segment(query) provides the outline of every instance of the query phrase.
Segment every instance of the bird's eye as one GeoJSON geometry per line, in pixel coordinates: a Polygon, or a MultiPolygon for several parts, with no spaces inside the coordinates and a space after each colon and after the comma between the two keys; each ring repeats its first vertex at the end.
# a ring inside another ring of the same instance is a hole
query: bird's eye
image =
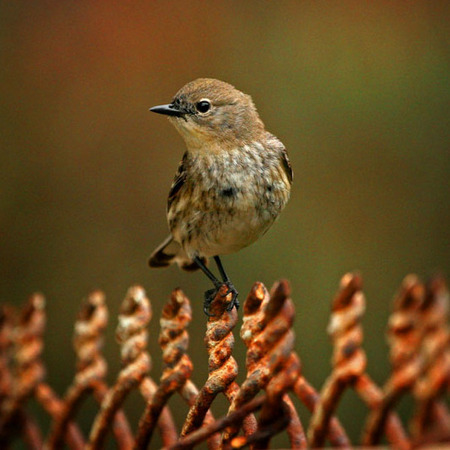
{"type": "Polygon", "coordinates": [[[206,99],[203,99],[196,103],[196,107],[197,111],[201,113],[205,113],[209,111],[211,107],[211,103],[210,101],[206,99]]]}

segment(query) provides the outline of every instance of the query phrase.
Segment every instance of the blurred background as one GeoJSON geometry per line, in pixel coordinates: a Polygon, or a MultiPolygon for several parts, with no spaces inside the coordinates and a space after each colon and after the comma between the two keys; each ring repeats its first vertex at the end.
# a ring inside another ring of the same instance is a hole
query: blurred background
{"type": "MultiPolygon", "coordinates": [[[[149,270],[146,258],[168,233],[165,215],[167,193],[185,145],[166,118],[148,113],[149,106],[168,102],[183,84],[198,77],[213,77],[229,82],[252,96],[268,129],[281,139],[288,149],[295,174],[291,201],[275,226],[256,244],[223,260],[243,300],[256,279],[270,285],[281,276],[290,280],[296,307],[296,344],[307,378],[319,389],[329,372],[331,348],[326,332],[331,300],[343,273],[356,269],[362,271],[368,303],[364,323],[369,374],[381,385],[388,376],[389,365],[384,333],[393,295],[406,274],[413,272],[424,278],[438,270],[449,275],[450,247],[449,175],[450,171],[449,133],[450,3],[443,1],[352,2],[305,1],[127,2],[1,2],[0,7],[0,159],[1,301],[21,305],[32,291],[41,290],[49,302],[45,354],[49,383],[62,395],[75,373],[71,343],[72,327],[81,299],[93,288],[105,289],[111,314],[105,349],[110,368],[109,381],[113,381],[119,368],[118,347],[113,338],[117,311],[129,285],[142,283],[153,303],[154,319],[150,327],[150,349],[155,364],[151,375],[158,380],[161,366],[157,339],[161,309],[172,289],[180,285],[193,302],[194,319],[191,328],[191,355],[195,363],[194,381],[201,386],[208,375],[203,338],[206,319],[202,311],[203,291],[211,286],[201,273],[187,274],[174,267],[163,270],[149,270]]],[[[351,392],[340,405],[340,417],[356,439],[362,423],[353,419],[367,410],[351,392]]],[[[126,405],[136,424],[143,406],[136,397],[126,405]]],[[[86,430],[96,410],[90,402],[80,418],[86,430]]],[[[235,354],[244,377],[244,348],[238,338],[235,354]]]]}

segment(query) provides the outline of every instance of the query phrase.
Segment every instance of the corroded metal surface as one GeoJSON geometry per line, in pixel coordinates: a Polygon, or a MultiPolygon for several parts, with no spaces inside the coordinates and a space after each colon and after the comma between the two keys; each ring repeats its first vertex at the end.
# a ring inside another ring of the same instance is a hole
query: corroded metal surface
{"type": "Polygon", "coordinates": [[[137,387],[148,373],[151,366],[150,355],[146,352],[147,338],[147,325],[151,318],[151,306],[143,288],[139,286],[133,286],[128,291],[122,304],[116,334],[116,339],[120,345],[121,357],[123,367],[118,376],[116,382],[110,389],[106,391],[99,410],[92,427],[87,448],[97,449],[103,446],[108,431],[111,427],[118,438],[123,439],[121,447],[129,448],[135,443],[127,426],[113,426],[118,414],[125,399],[132,389],[137,387]]]}
{"type": "MultiPolygon", "coordinates": [[[[208,363],[209,374],[205,384],[201,389],[189,411],[180,436],[184,436],[201,427],[213,401],[219,393],[223,393],[231,403],[239,388],[235,381],[238,371],[238,366],[232,355],[234,340],[232,332],[237,320],[237,310],[234,308],[229,311],[228,305],[232,299],[232,294],[228,292],[227,286],[223,285],[217,294],[210,307],[210,316],[208,320],[205,341],[209,356],[208,363]]],[[[244,431],[249,434],[255,430],[255,419],[251,416],[247,416],[244,420],[244,431]]]]}
{"type": "Polygon", "coordinates": [[[423,369],[423,359],[420,353],[420,348],[423,336],[423,328],[420,317],[420,310],[423,305],[425,292],[424,286],[415,275],[408,275],[403,281],[399,291],[394,300],[394,309],[389,319],[387,336],[390,347],[390,359],[393,371],[390,377],[382,388],[382,397],[377,407],[371,410],[367,420],[363,442],[367,445],[376,445],[380,442],[390,411],[394,409],[395,405],[406,391],[411,390],[423,369]]]}
{"type": "MultiPolygon", "coordinates": [[[[328,433],[331,437],[332,416],[344,391],[349,387],[354,389],[359,396],[372,411],[380,409],[383,399],[383,394],[366,372],[367,359],[362,347],[363,335],[361,320],[365,310],[365,297],[362,290],[362,277],[357,273],[348,273],[342,277],[339,290],[332,303],[332,312],[328,328],[328,332],[332,339],[334,348],[332,360],[333,369],[331,374],[323,386],[318,404],[314,411],[309,427],[308,433],[309,443],[312,447],[319,447],[324,445],[328,433]]],[[[397,416],[389,413],[386,417],[386,436],[390,443],[397,448],[406,449],[410,447],[410,443],[397,416]]],[[[366,433],[364,440],[368,439],[366,433]]]]}
{"type": "Polygon", "coordinates": [[[223,286],[211,305],[205,338],[209,367],[206,382],[199,390],[192,381],[193,365],[188,353],[188,329],[192,316],[189,300],[180,289],[174,290],[163,310],[159,343],[162,351],[163,367],[158,384],[150,378],[151,360],[147,350],[148,325],[151,318],[151,306],[142,286],[133,286],[128,290],[120,312],[116,335],[121,351],[122,368],[111,388],[104,381],[108,366],[101,352],[108,313],[103,292],[93,291],[84,303],[75,326],[74,343],[77,359],[77,369],[73,382],[62,399],[44,382],[45,370],[41,359],[45,324],[44,297],[34,294],[19,315],[4,305],[0,311],[0,445],[5,448],[18,436],[31,449],[50,448],[96,449],[104,447],[110,431],[118,449],[154,448],[153,433],[158,429],[164,448],[187,449],[206,442],[210,449],[251,447],[256,449],[267,448],[276,433],[286,433],[291,449],[325,445],[326,439],[334,447],[349,448],[351,444],[342,426],[334,415],[344,390],[352,387],[369,410],[361,443],[365,445],[377,444],[383,435],[393,447],[403,449],[419,445],[450,441],[450,416],[445,400],[450,380],[450,360],[448,319],[449,297],[448,289],[442,277],[435,277],[425,286],[414,274],[405,278],[394,302],[394,310],[389,319],[388,335],[392,372],[383,387],[378,387],[366,372],[367,359],[362,347],[363,333],[361,321],[365,306],[361,275],[352,273],[344,276],[334,301],[328,330],[334,345],[332,372],[318,394],[301,372],[300,360],[294,349],[294,334],[292,328],[295,313],[288,283],[282,279],[268,292],[262,283],[255,283],[243,305],[243,323],[239,334],[247,349],[245,378],[240,385],[236,381],[238,366],[233,356],[234,339],[233,331],[238,319],[237,310],[227,311],[231,296],[223,286]],[[87,444],[76,424],[76,414],[87,395],[93,395],[101,407],[91,427],[87,444]],[[132,390],[137,390],[146,402],[135,437],[120,406],[132,390]],[[406,393],[412,394],[415,407],[409,436],[395,412],[398,400],[406,393]],[[43,433],[27,409],[28,401],[34,398],[52,419],[51,429],[44,443],[43,433]],[[166,403],[175,393],[190,409],[179,433],[166,403]],[[307,442],[292,394],[311,411],[307,442]],[[215,419],[210,411],[220,393],[230,403],[226,416],[215,419]]]}
{"type": "MultiPolygon", "coordinates": [[[[246,361],[247,375],[231,404],[229,410],[229,414],[239,409],[247,402],[253,399],[262,388],[270,393],[261,414],[258,429],[266,426],[281,415],[287,414],[289,419],[287,422],[291,448],[303,448],[306,444],[306,439],[296,411],[285,391],[292,390],[291,378],[285,374],[291,373],[295,382],[300,374],[300,362],[293,350],[294,337],[291,329],[294,317],[294,309],[290,294],[289,284],[283,280],[275,285],[270,295],[261,283],[256,283],[253,287],[244,304],[244,317],[241,332],[241,337],[247,347],[247,357],[246,361]]],[[[235,437],[238,431],[236,426],[227,430],[224,435],[224,442],[228,442],[235,437]]]]}

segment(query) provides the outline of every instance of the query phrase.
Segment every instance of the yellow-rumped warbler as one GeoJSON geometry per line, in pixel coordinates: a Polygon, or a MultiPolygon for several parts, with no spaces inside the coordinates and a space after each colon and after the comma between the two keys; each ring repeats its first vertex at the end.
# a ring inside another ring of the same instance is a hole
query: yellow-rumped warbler
{"type": "Polygon", "coordinates": [[[205,292],[204,311],[208,314],[210,302],[224,282],[233,295],[230,308],[239,306],[237,298],[238,293],[225,272],[218,255],[235,252],[251,244],[267,231],[288,201],[292,182],[293,174],[285,147],[276,137],[266,131],[250,96],[243,93],[227,83],[213,79],[202,78],[191,82],[180,89],[170,104],[152,107],[150,111],[167,115],[185,141],[187,147],[169,192],[167,213],[170,235],[152,254],[149,260],[150,267],[164,267],[176,261],[183,269],[190,270],[201,269],[214,284],[214,288],[205,292]],[[223,281],[219,280],[206,266],[208,256],[214,258],[223,281]]]}

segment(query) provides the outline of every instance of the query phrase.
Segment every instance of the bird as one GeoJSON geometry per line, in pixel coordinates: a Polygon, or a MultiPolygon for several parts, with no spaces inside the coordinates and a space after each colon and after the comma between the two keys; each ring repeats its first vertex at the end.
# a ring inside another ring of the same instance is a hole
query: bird
{"type": "Polygon", "coordinates": [[[149,267],[166,267],[173,263],[188,271],[199,269],[211,280],[213,287],[205,292],[203,308],[206,315],[210,316],[209,308],[218,291],[224,283],[227,287],[226,294],[233,294],[227,309],[239,308],[238,292],[224,269],[220,257],[236,252],[253,243],[269,229],[289,200],[293,176],[293,170],[285,147],[279,139],[266,130],[251,97],[228,83],[212,78],[199,78],[184,85],[175,95],[170,103],[151,107],[150,112],[166,115],[184,140],[186,148],[170,189],[167,202],[167,218],[170,234],[153,252],[149,259],[149,267]],[[221,280],[208,268],[208,258],[214,258],[221,280]]]}

